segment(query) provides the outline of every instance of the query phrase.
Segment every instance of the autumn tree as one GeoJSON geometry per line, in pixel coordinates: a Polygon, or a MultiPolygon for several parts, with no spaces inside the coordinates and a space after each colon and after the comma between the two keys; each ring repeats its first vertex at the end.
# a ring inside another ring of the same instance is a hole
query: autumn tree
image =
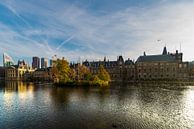
{"type": "Polygon", "coordinates": [[[98,72],[98,76],[100,80],[107,81],[109,82],[110,80],[110,76],[108,72],[106,70],[103,65],[100,65],[98,72]]]}
{"type": "Polygon", "coordinates": [[[70,81],[70,76],[71,70],[69,66],[69,64],[67,60],[64,59],[60,60],[59,58],[56,62],[56,63],[52,68],[52,75],[58,78],[60,82],[65,82],[70,81]]]}
{"type": "Polygon", "coordinates": [[[75,69],[71,68],[73,69],[70,69],[70,73],[69,76],[72,81],[75,81],[76,79],[76,73],[75,69]]]}
{"type": "Polygon", "coordinates": [[[92,76],[92,73],[91,75],[90,71],[86,66],[82,65],[78,65],[78,75],[80,80],[85,80],[89,81],[92,76]]]}

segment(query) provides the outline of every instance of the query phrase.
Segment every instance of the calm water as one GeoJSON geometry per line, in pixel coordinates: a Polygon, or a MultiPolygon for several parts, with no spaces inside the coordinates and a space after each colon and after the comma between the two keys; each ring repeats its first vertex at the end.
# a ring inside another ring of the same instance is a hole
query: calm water
{"type": "Polygon", "coordinates": [[[185,87],[167,86],[145,85],[127,86],[117,85],[113,86],[109,89],[104,89],[92,87],[88,88],[57,88],[49,84],[36,84],[28,83],[30,84],[20,83],[9,82],[5,83],[1,83],[0,90],[0,128],[47,128],[84,129],[107,129],[116,128],[123,129],[127,128],[136,129],[150,129],[154,128],[173,129],[189,129],[194,128],[194,87],[189,86],[185,87]]]}

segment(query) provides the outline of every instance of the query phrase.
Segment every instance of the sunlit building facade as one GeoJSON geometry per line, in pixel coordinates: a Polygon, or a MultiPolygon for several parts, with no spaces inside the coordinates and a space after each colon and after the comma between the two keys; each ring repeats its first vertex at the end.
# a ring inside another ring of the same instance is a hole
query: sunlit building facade
{"type": "Polygon", "coordinates": [[[171,53],[167,52],[167,50],[165,46],[163,52],[161,55],[146,55],[144,51],[144,55],[139,57],[136,62],[136,78],[139,80],[188,80],[189,78],[189,69],[188,62],[183,62],[182,59],[183,53],[179,53],[177,49],[175,53],[171,53]]]}
{"type": "Polygon", "coordinates": [[[13,65],[9,67],[6,67],[5,70],[5,80],[24,80],[25,74],[27,72],[31,72],[31,74],[34,70],[29,67],[25,62],[24,60],[22,61],[18,61],[18,64],[17,65],[13,65]]]}

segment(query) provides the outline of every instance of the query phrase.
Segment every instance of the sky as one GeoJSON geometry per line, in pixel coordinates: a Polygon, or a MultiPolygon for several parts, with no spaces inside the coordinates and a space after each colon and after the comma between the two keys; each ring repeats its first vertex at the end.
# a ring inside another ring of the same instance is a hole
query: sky
{"type": "MultiPolygon", "coordinates": [[[[184,53],[184,61],[190,61],[194,60],[194,0],[49,0],[40,0],[36,1],[32,0],[0,0],[0,53],[1,55],[5,52],[14,58],[15,62],[19,59],[25,59],[30,65],[32,56],[52,58],[52,56],[63,57],[70,61],[77,61],[80,57],[82,61],[86,59],[91,60],[103,60],[104,56],[111,60],[116,60],[118,55],[122,55],[125,59],[129,58],[135,60],[145,51],[147,55],[157,54],[161,54],[164,46],[167,46],[168,51],[173,52],[177,49],[184,53]]],[[[0,63],[2,66],[2,55],[0,57],[0,63]]]]}

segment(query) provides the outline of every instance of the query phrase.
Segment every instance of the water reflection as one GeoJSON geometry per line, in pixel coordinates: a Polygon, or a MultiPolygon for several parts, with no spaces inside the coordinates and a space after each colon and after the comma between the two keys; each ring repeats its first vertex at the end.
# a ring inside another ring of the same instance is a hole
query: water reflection
{"type": "Polygon", "coordinates": [[[0,87],[0,122],[1,128],[70,128],[80,128],[87,129],[94,128],[98,129],[115,128],[157,128],[179,128],[181,129],[194,127],[194,88],[190,86],[185,87],[168,85],[139,84],[130,86],[122,85],[113,85],[109,88],[85,87],[59,88],[55,87],[51,84],[38,84],[18,82],[3,82],[0,87]]]}

